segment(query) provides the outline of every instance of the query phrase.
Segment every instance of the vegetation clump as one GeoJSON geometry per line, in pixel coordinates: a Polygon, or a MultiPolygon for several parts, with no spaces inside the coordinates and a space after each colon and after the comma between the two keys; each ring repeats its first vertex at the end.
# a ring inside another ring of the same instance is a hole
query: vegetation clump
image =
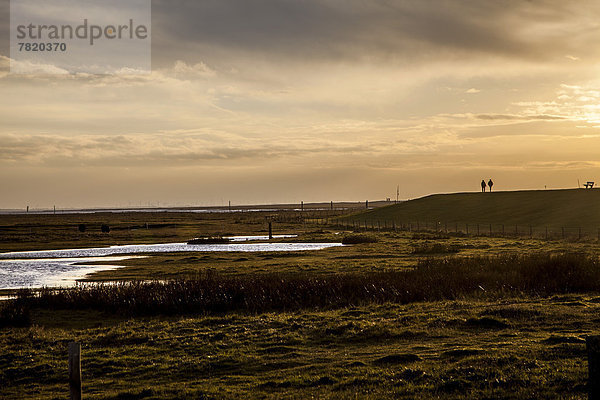
{"type": "Polygon", "coordinates": [[[441,243],[423,243],[413,247],[412,254],[448,254],[457,253],[461,250],[458,246],[441,243]]]}
{"type": "Polygon", "coordinates": [[[342,244],[355,244],[370,243],[374,243],[378,242],[378,241],[377,237],[373,235],[363,234],[349,234],[344,236],[342,240],[342,244]]]}

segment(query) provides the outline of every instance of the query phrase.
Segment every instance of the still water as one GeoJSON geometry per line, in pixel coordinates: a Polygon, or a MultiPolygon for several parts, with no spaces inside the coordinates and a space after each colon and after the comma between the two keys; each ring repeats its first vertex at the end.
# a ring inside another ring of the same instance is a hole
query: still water
{"type": "MultiPolygon", "coordinates": [[[[95,271],[119,268],[119,265],[79,265],[79,263],[88,263],[98,261],[119,261],[134,257],[133,254],[148,253],[193,252],[284,252],[318,250],[342,245],[338,243],[251,243],[252,240],[263,240],[269,238],[262,236],[239,236],[230,238],[233,242],[225,244],[209,244],[189,245],[185,243],[176,243],[141,245],[128,245],[92,248],[34,251],[0,253],[0,289],[13,289],[26,287],[33,288],[45,286],[72,286],[76,281],[95,271]]],[[[279,235],[274,238],[290,237],[293,235],[279,235]]]]}

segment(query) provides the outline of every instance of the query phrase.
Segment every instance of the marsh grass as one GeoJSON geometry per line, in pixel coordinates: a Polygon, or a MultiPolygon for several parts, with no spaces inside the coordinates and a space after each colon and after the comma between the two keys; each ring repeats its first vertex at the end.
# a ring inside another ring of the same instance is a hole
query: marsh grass
{"type": "Polygon", "coordinates": [[[455,245],[440,243],[435,243],[425,243],[414,245],[412,250],[412,254],[422,255],[431,254],[451,254],[460,252],[460,247],[455,245]]]}
{"type": "Polygon", "coordinates": [[[209,314],[235,311],[255,313],[309,309],[332,309],[370,304],[394,303],[405,304],[415,302],[523,295],[544,296],[569,293],[581,293],[600,290],[600,263],[595,256],[569,253],[565,254],[506,255],[491,257],[454,257],[421,259],[413,270],[354,273],[318,276],[309,273],[283,274],[272,273],[254,276],[249,275],[229,277],[207,272],[192,279],[148,282],[140,281],[106,284],[81,285],[68,290],[44,289],[37,292],[21,291],[16,299],[5,302],[1,312],[3,324],[22,324],[30,308],[55,309],[93,310],[115,313],[124,313],[131,316],[150,315],[172,315],[194,313],[209,314]]]}
{"type": "Polygon", "coordinates": [[[378,239],[375,235],[356,233],[352,234],[348,234],[344,236],[342,240],[342,244],[349,245],[353,244],[372,243],[378,243],[378,239]]]}

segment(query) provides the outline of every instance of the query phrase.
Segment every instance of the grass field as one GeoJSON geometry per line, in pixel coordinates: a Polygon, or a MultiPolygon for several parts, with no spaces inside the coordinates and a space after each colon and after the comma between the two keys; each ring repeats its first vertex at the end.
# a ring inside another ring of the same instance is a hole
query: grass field
{"type": "MultiPolygon", "coordinates": [[[[0,215],[0,251],[15,251],[72,248],[126,244],[143,244],[177,242],[183,242],[198,236],[260,234],[266,234],[268,230],[268,220],[273,220],[275,224],[275,234],[285,232],[291,229],[297,229],[300,213],[292,211],[265,211],[259,212],[206,213],[167,212],[135,212],[113,213],[105,212],[78,214],[39,215],[33,214],[9,215],[0,215]],[[111,233],[107,234],[101,232],[101,225],[108,225],[111,233]],[[85,232],[79,232],[79,225],[85,225],[85,232]]],[[[341,214],[343,211],[317,210],[304,213],[311,218],[322,218],[341,214]]]]}
{"type": "MultiPolygon", "coordinates": [[[[600,243],[594,239],[568,241],[401,232],[370,232],[377,242],[298,253],[171,253],[123,261],[124,268],[94,273],[88,281],[125,281],[121,287],[106,286],[99,291],[48,291],[25,302],[30,315],[25,327],[7,325],[0,329],[0,398],[13,399],[31,398],[60,399],[67,397],[67,342],[75,340],[83,344],[84,397],[94,399],[265,398],[391,398],[586,398],[587,367],[584,337],[600,332],[600,272],[597,267],[600,243]],[[132,285],[126,281],[168,280],[132,285]],[[213,280],[194,284],[205,276],[213,280]]],[[[352,232],[304,223],[293,213],[192,214],[160,213],[0,216],[1,251],[97,246],[110,244],[174,242],[208,234],[265,234],[267,217],[275,220],[276,233],[298,233],[297,241],[339,242],[352,232]],[[101,223],[112,226],[109,234],[99,233],[101,223]],[[85,233],[78,232],[80,222],[88,225],[85,233]]],[[[385,213],[410,203],[379,209],[385,213]]]]}
{"type": "Polygon", "coordinates": [[[365,221],[394,221],[398,223],[435,222],[450,224],[450,228],[454,228],[454,223],[467,224],[481,224],[483,230],[490,224],[494,225],[493,230],[498,231],[498,225],[504,224],[508,232],[516,225],[526,227],[531,226],[539,228],[546,227],[556,231],[563,227],[569,229],[580,228],[596,236],[600,227],[600,190],[571,189],[567,190],[523,191],[480,193],[437,194],[356,214],[344,220],[365,221]]]}

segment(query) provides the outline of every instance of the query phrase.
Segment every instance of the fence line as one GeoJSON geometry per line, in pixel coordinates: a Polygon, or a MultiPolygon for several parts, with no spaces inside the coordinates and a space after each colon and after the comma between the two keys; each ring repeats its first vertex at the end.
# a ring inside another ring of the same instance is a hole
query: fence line
{"type": "Polygon", "coordinates": [[[359,219],[353,220],[323,217],[311,218],[303,218],[303,223],[342,229],[350,229],[356,231],[377,231],[396,232],[400,231],[422,233],[438,233],[450,235],[461,235],[486,237],[531,238],[551,240],[560,239],[595,239],[600,240],[600,228],[593,230],[576,227],[538,226],[519,224],[512,225],[483,223],[472,223],[417,221],[406,222],[386,219],[359,219]]]}

